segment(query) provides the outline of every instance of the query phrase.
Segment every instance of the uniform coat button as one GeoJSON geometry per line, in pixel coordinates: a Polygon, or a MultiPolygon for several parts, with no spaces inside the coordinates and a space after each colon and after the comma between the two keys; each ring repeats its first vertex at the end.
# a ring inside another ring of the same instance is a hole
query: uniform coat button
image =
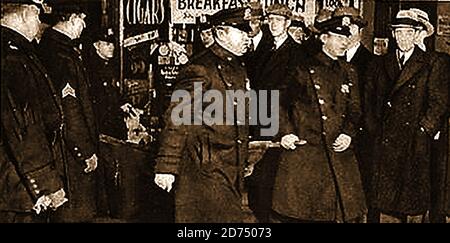
{"type": "Polygon", "coordinates": [[[315,72],[314,68],[313,70],[312,68],[309,72],[312,74],[316,73],[315,72]]]}
{"type": "Polygon", "coordinates": [[[323,99],[319,99],[319,104],[323,105],[324,103],[325,105],[325,101],[323,99]]]}
{"type": "Polygon", "coordinates": [[[35,194],[39,194],[41,192],[38,190],[34,190],[35,194]]]}
{"type": "Polygon", "coordinates": [[[315,84],[314,86],[316,90],[320,90],[321,87],[319,86],[321,85],[315,84]]]}
{"type": "Polygon", "coordinates": [[[35,179],[30,179],[30,183],[35,183],[36,182],[35,179]]]}
{"type": "Polygon", "coordinates": [[[235,141],[239,144],[242,144],[242,140],[239,139],[235,141]]]}
{"type": "Polygon", "coordinates": [[[328,117],[324,115],[323,114],[322,118],[324,121],[328,119],[328,117]]]}

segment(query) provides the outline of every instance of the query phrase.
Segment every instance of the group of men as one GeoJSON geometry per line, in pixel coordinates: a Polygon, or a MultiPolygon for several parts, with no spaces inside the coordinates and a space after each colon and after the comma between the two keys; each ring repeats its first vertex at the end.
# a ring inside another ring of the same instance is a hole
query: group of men
{"type": "MultiPolygon", "coordinates": [[[[0,181],[0,222],[88,222],[107,213],[100,203],[101,187],[98,180],[102,172],[99,162],[99,132],[96,124],[103,113],[95,103],[101,103],[100,94],[96,94],[97,99],[92,99],[95,86],[91,81],[94,73],[87,70],[79,40],[85,26],[86,11],[80,4],[67,1],[50,1],[47,6],[40,0],[1,0],[1,140],[0,181]],[[53,10],[45,15],[47,29],[36,39],[42,25],[40,19],[49,7],[53,10]]],[[[102,37],[101,41],[92,43],[102,63],[107,63],[113,54],[113,50],[102,37]]],[[[114,84],[101,79],[97,71],[96,81],[102,83],[101,91],[114,84]]],[[[100,64],[91,67],[101,68],[100,64]]]]}
{"type": "MultiPolygon", "coordinates": [[[[210,17],[211,31],[214,41],[183,68],[174,89],[195,93],[194,83],[201,82],[204,89],[213,89],[223,93],[230,89],[248,91],[247,81],[253,90],[279,91],[279,133],[271,137],[259,136],[264,123],[249,129],[248,124],[236,121],[231,125],[176,125],[171,119],[171,111],[181,103],[175,101],[167,112],[156,168],[155,184],[168,191],[175,190],[175,222],[243,222],[245,218],[242,202],[245,185],[249,195],[249,205],[259,222],[442,222],[449,213],[448,149],[449,55],[424,49],[423,40],[435,32],[426,13],[419,9],[400,10],[391,26],[396,51],[380,57],[374,55],[361,44],[362,29],[368,24],[356,8],[344,7],[333,10],[320,10],[312,27],[314,34],[300,45],[289,36],[288,30],[292,22],[292,12],[287,6],[280,4],[269,5],[263,17],[262,11],[253,4],[249,15],[246,8],[222,10],[210,17]],[[278,141],[282,148],[268,150],[256,165],[253,174],[245,179],[248,160],[248,139],[278,141]],[[268,30],[261,23],[267,19],[268,30]]],[[[230,104],[236,108],[238,104],[230,100],[230,104]]],[[[276,105],[265,101],[266,106],[276,105]]]]}
{"type": "MultiPolygon", "coordinates": [[[[361,44],[362,29],[368,24],[355,8],[343,7],[333,11],[320,10],[312,27],[313,35],[300,43],[289,35],[289,28],[294,22],[291,10],[285,5],[273,4],[264,11],[257,4],[250,7],[221,10],[208,18],[213,41],[182,68],[174,88],[185,92],[182,102],[173,102],[167,111],[156,161],[154,182],[162,189],[175,192],[175,222],[244,222],[246,216],[242,201],[245,191],[249,191],[249,205],[259,222],[416,222],[437,221],[450,214],[450,171],[448,163],[449,75],[450,62],[448,55],[426,49],[423,40],[435,32],[426,13],[418,9],[400,10],[391,26],[396,45],[395,52],[377,58],[361,44]],[[246,109],[243,120],[238,116],[240,103],[234,99],[226,99],[223,108],[234,113],[231,123],[227,113],[214,112],[225,124],[204,122],[204,114],[195,111],[196,95],[203,90],[213,90],[225,97],[228,90],[247,92],[251,89],[280,93],[280,102],[259,102],[258,110],[274,110],[261,105],[274,106],[279,112],[279,132],[273,136],[260,136],[265,124],[250,127],[248,122],[254,112],[246,109]],[[279,149],[269,149],[255,167],[253,175],[248,177],[249,140],[265,140],[279,145],[279,149]],[[173,119],[173,109],[191,110],[192,103],[194,125],[179,124],[173,119]]],[[[103,110],[97,106],[90,72],[87,68],[77,41],[86,26],[84,12],[76,5],[67,5],[62,1],[52,5],[52,22],[40,39],[39,44],[34,43],[40,25],[39,14],[44,8],[41,0],[1,0],[1,99],[0,222],[90,222],[101,215],[102,208],[97,174],[102,172],[98,144],[98,118],[103,110]]],[[[110,51],[99,55],[102,63],[112,55],[110,51]]],[[[115,85],[101,81],[104,86],[115,85]]]]}

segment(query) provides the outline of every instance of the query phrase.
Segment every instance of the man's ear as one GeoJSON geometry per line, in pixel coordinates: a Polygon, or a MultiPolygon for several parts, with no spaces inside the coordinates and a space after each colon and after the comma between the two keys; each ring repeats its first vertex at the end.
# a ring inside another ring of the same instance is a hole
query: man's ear
{"type": "Polygon", "coordinates": [[[100,45],[99,41],[97,41],[93,43],[93,46],[97,49],[99,49],[99,43],[100,45]]]}
{"type": "Polygon", "coordinates": [[[324,33],[323,33],[321,34],[320,34],[319,38],[323,44],[324,43],[326,42],[328,38],[328,34],[324,33]]]}
{"type": "Polygon", "coordinates": [[[391,34],[392,32],[392,37],[395,38],[396,38],[395,33],[395,31],[393,29],[392,31],[391,34]]]}
{"type": "Polygon", "coordinates": [[[221,40],[223,40],[225,37],[227,33],[226,34],[226,30],[225,28],[221,26],[217,26],[215,29],[216,37],[221,40]]]}

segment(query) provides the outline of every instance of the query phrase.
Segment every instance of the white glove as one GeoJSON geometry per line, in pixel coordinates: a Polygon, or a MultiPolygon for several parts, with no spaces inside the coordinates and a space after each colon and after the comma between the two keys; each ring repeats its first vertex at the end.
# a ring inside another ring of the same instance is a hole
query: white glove
{"type": "Polygon", "coordinates": [[[52,201],[50,197],[46,195],[44,195],[39,198],[38,199],[36,203],[33,207],[33,210],[37,213],[35,214],[40,214],[41,211],[45,211],[47,208],[47,207],[51,205],[52,201]]]}
{"type": "Polygon", "coordinates": [[[64,189],[61,189],[49,195],[50,200],[51,198],[51,203],[50,207],[54,210],[55,210],[69,200],[66,198],[65,197],[65,193],[64,189]]]}
{"type": "Polygon", "coordinates": [[[335,152],[342,152],[346,150],[350,145],[352,140],[351,137],[345,134],[340,134],[336,139],[334,143],[333,144],[333,148],[335,152]]]}
{"type": "Polygon", "coordinates": [[[85,160],[85,162],[87,166],[84,170],[85,173],[88,173],[94,171],[97,167],[98,163],[98,159],[96,155],[97,154],[93,154],[90,158],[85,160]]]}
{"type": "Polygon", "coordinates": [[[290,134],[283,136],[280,143],[284,148],[289,150],[289,149],[293,150],[297,148],[296,147],[295,142],[299,142],[300,141],[299,137],[293,134],[290,134]]]}
{"type": "Polygon", "coordinates": [[[159,187],[168,192],[172,189],[172,184],[173,184],[175,180],[175,176],[171,174],[156,174],[155,177],[154,181],[159,187]]]}

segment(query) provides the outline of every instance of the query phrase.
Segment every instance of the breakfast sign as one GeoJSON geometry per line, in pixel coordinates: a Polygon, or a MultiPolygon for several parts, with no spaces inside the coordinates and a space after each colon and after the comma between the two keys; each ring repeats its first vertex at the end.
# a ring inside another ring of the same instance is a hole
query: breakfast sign
{"type": "MultiPolygon", "coordinates": [[[[171,0],[171,15],[172,23],[177,24],[196,24],[196,18],[200,18],[205,15],[210,15],[220,10],[241,7],[247,5],[248,0],[171,0]]],[[[307,12],[308,8],[312,10],[314,12],[315,0],[259,0],[264,8],[273,4],[278,3],[285,4],[295,13],[302,13],[307,12]]]]}

